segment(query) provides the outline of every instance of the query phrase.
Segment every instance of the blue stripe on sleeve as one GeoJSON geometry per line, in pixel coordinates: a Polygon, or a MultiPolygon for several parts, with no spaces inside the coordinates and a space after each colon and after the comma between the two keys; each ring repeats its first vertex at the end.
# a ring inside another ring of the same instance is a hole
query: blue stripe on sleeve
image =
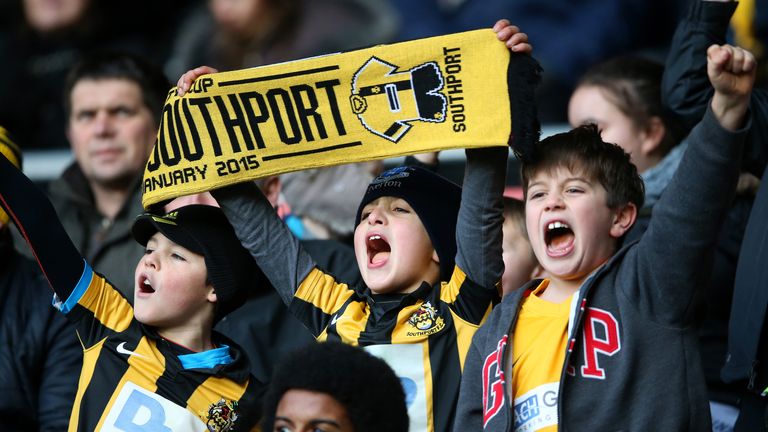
{"type": "Polygon", "coordinates": [[[84,265],[83,272],[77,284],[65,302],[63,302],[54,294],[52,305],[65,314],[72,310],[78,303],[90,285],[93,277],[93,271],[90,265],[84,260],[84,265]]]}

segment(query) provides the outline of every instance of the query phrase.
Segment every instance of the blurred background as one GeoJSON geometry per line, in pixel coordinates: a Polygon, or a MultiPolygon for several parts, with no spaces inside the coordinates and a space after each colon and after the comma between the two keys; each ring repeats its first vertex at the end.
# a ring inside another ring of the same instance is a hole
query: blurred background
{"type": "MultiPolygon", "coordinates": [[[[503,16],[529,34],[535,56],[544,68],[544,79],[536,101],[545,136],[567,128],[567,102],[576,82],[589,66],[619,54],[636,54],[663,62],[677,21],[685,12],[687,1],[681,0],[237,0],[135,0],[129,3],[100,0],[0,0],[0,54],[4,60],[0,73],[0,123],[12,131],[25,154],[25,171],[40,183],[57,176],[71,160],[66,134],[62,95],[64,79],[69,68],[86,53],[103,50],[117,50],[140,54],[162,67],[172,83],[187,69],[204,64],[226,71],[378,44],[489,27],[503,16]]],[[[743,0],[735,19],[734,36],[762,57],[764,1],[743,0]]],[[[441,154],[441,171],[456,179],[462,174],[463,151],[441,154]]],[[[516,168],[510,169],[510,185],[516,182],[516,168]]],[[[392,166],[399,160],[385,161],[392,166]]]]}

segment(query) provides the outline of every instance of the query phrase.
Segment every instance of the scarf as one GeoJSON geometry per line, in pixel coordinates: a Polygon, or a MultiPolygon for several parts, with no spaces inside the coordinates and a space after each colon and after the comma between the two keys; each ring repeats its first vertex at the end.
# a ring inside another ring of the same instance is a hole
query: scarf
{"type": "Polygon", "coordinates": [[[493,31],[486,29],[374,47],[261,67],[200,76],[183,97],[177,97],[175,88],[169,91],[163,110],[157,140],[145,170],[142,187],[144,207],[179,196],[201,192],[252,179],[299,170],[450,149],[511,145],[520,158],[529,155],[540,134],[533,94],[540,77],[540,67],[530,56],[511,53],[493,31]]]}

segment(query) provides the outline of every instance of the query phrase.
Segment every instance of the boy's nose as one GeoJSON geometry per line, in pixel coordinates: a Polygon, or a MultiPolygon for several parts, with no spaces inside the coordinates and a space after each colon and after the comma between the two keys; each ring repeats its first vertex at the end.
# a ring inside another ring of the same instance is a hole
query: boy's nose
{"type": "Polygon", "coordinates": [[[375,207],[368,215],[367,219],[369,224],[373,225],[374,224],[383,224],[384,222],[384,217],[383,213],[380,209],[376,208],[375,207]]]}
{"type": "Polygon", "coordinates": [[[155,269],[159,268],[158,267],[158,262],[154,254],[146,254],[148,255],[144,255],[143,260],[145,267],[149,267],[155,269]]]}
{"type": "Polygon", "coordinates": [[[560,194],[549,194],[547,198],[546,204],[546,208],[547,210],[558,209],[563,208],[563,202],[562,198],[560,194]]]}

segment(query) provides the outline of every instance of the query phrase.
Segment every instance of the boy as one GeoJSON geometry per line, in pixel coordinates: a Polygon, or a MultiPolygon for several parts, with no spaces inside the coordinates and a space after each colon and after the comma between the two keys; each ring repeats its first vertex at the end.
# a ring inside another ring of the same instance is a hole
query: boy
{"type": "MultiPolygon", "coordinates": [[[[412,166],[399,167],[385,172],[370,183],[358,209],[354,241],[357,263],[366,286],[355,288],[336,282],[333,277],[319,270],[252,183],[244,183],[212,191],[240,238],[293,313],[322,341],[335,340],[364,347],[387,362],[401,378],[408,402],[411,431],[448,431],[452,425],[463,363],[471,337],[490,311],[503,268],[501,257],[502,198],[508,149],[503,147],[468,151],[463,189],[424,168],[412,166]]],[[[514,52],[529,53],[531,49],[525,34],[504,19],[493,26],[499,37],[514,52]]],[[[203,67],[187,72],[178,82],[180,94],[189,89],[195,77],[214,70],[203,67]]]]}
{"type": "Polygon", "coordinates": [[[743,140],[748,126],[745,115],[754,78],[754,58],[739,48],[713,46],[709,52],[709,75],[716,92],[705,117],[691,135],[689,148],[673,179],[658,204],[645,236],[615,252],[621,237],[630,229],[643,202],[643,185],[627,154],[615,145],[603,143],[594,124],[542,140],[534,158],[522,167],[527,226],[531,244],[549,279],[534,281],[504,299],[474,338],[465,366],[455,430],[533,431],[574,430],[656,430],[671,431],[711,429],[705,384],[699,358],[695,322],[700,284],[722,217],[735,189],[743,140]]]}
{"type": "Polygon", "coordinates": [[[76,326],[84,351],[84,362],[69,427],[69,431],[118,430],[212,431],[248,430],[257,422],[263,385],[248,375],[248,361],[235,345],[211,330],[214,323],[239,305],[244,299],[245,288],[252,283],[253,261],[239,242],[223,214],[216,207],[195,205],[186,206],[164,215],[145,214],[138,217],[133,227],[134,238],[147,249],[135,269],[135,303],[133,307],[104,277],[94,272],[79,254],[56,217],[54,209],[41,191],[3,156],[0,160],[0,201],[27,241],[55,294],[54,305],[76,326]]]}
{"type": "Polygon", "coordinates": [[[526,228],[524,203],[517,199],[505,196],[503,202],[503,233],[502,258],[504,262],[504,271],[501,281],[502,296],[507,295],[527,282],[541,276],[542,272],[530,243],[526,228]]]}

